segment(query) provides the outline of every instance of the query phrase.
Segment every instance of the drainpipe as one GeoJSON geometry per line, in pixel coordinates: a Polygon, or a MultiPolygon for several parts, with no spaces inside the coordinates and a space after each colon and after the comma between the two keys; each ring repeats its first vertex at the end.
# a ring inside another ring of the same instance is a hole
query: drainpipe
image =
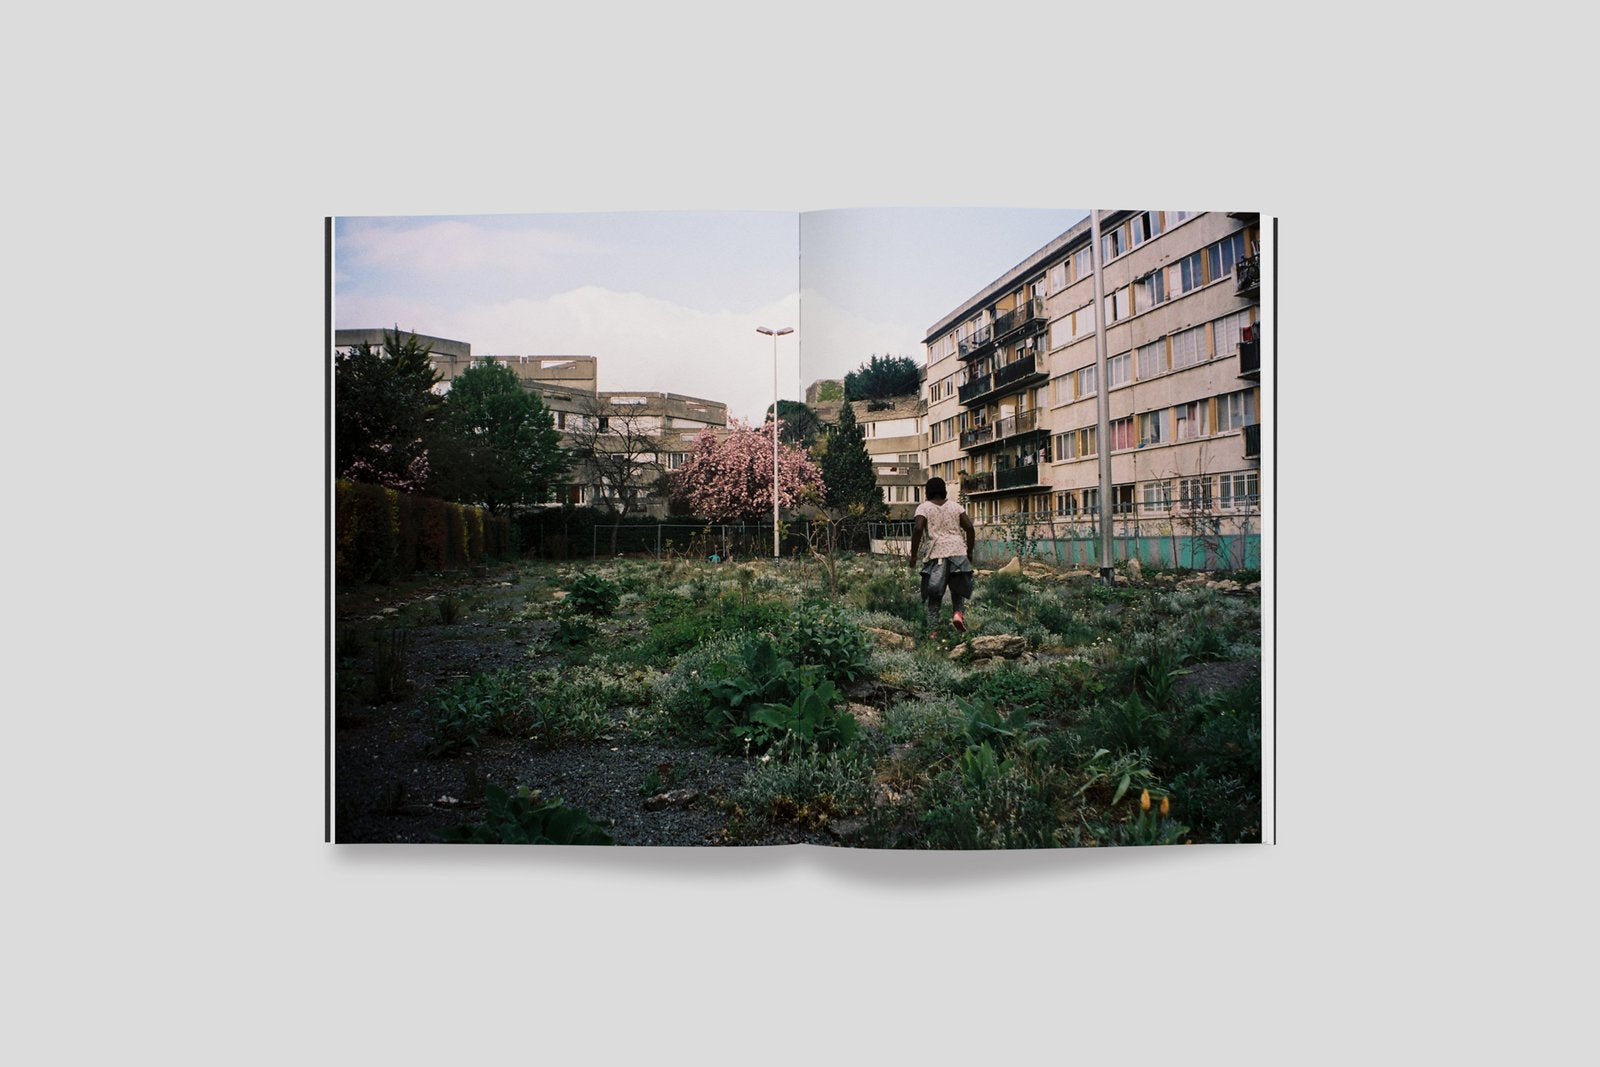
{"type": "Polygon", "coordinates": [[[1109,587],[1115,584],[1112,547],[1112,491],[1111,450],[1109,436],[1109,392],[1106,386],[1106,340],[1104,316],[1104,283],[1102,275],[1102,254],[1100,210],[1091,211],[1091,257],[1094,283],[1097,386],[1097,426],[1099,469],[1099,498],[1101,525],[1100,574],[1102,582],[1109,587]]]}

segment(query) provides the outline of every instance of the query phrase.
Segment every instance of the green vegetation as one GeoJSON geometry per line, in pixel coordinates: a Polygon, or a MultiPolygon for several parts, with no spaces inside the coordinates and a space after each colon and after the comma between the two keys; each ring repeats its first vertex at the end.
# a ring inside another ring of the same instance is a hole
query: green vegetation
{"type": "MultiPolygon", "coordinates": [[[[739,567],[623,558],[575,568],[528,562],[505,596],[505,625],[525,631],[519,655],[467,675],[430,677],[426,665],[411,679],[432,759],[474,760],[498,751],[502,768],[519,766],[518,754],[585,745],[600,758],[644,744],[686,753],[658,766],[659,754],[629,771],[622,791],[633,805],[671,785],[698,791],[697,811],[714,813],[730,842],[787,839],[887,848],[1081,847],[1259,840],[1261,829],[1260,604],[1253,595],[1208,588],[1159,571],[1109,589],[1086,576],[979,574],[966,636],[925,634],[918,615],[915,580],[902,560],[843,554],[837,560],[837,599],[824,599],[823,577],[805,562],[755,560],[739,567]],[[954,643],[1002,635],[1024,636],[995,658],[951,657],[954,643]],[[718,784],[672,770],[693,765],[690,749],[736,771],[718,784]]],[[[340,622],[338,692],[405,693],[407,650],[421,633],[476,633],[499,609],[492,601],[471,601],[471,626],[436,628],[463,604],[456,594],[380,622],[340,622]]],[[[487,781],[479,822],[451,830],[450,840],[579,841],[608,833],[562,801],[515,792],[502,771],[501,786],[487,781]]]]}

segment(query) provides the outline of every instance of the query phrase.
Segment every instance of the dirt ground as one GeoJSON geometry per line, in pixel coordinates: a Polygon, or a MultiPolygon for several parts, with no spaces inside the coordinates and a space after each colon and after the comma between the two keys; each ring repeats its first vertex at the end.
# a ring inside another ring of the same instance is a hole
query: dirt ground
{"type": "MultiPolygon", "coordinates": [[[[372,631],[396,614],[410,621],[409,685],[399,701],[369,705],[354,688],[336,696],[334,755],[335,842],[434,842],[442,831],[479,819],[483,783],[493,783],[512,791],[521,785],[560,797],[602,823],[618,845],[670,845],[787,844],[813,839],[804,830],[735,842],[726,832],[726,817],[719,803],[749,769],[745,761],[706,749],[633,742],[622,725],[623,709],[613,709],[619,730],[598,742],[545,749],[539,744],[492,737],[472,756],[431,757],[423,707],[433,692],[455,680],[508,667],[538,668],[528,649],[547,622],[509,622],[495,617],[526,598],[529,581],[514,566],[484,570],[467,579],[436,577],[390,586],[359,586],[340,593],[336,605],[336,659],[341,635],[359,648],[356,633],[372,631]],[[642,786],[654,771],[678,797],[692,791],[694,799],[648,811],[642,786]],[[463,617],[448,626],[437,621],[437,598],[453,594],[471,601],[463,617]]],[[[346,657],[345,676],[361,679],[368,656],[346,657]]]]}

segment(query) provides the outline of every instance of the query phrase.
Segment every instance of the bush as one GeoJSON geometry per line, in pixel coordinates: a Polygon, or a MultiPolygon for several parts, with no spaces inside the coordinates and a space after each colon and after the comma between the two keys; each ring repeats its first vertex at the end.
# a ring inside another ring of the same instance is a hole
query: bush
{"type": "Polygon", "coordinates": [[[847,685],[863,675],[867,667],[869,647],[866,635],[841,609],[823,604],[812,603],[801,607],[787,642],[787,650],[790,656],[801,664],[814,665],[821,668],[823,677],[839,685],[847,685]]]}
{"type": "Polygon", "coordinates": [[[526,680],[513,670],[505,669],[489,674],[478,674],[450,685],[435,695],[428,707],[428,724],[433,740],[429,755],[446,755],[465,748],[477,748],[491,733],[512,736],[525,735],[533,726],[533,716],[526,680]]]}
{"type": "Polygon", "coordinates": [[[814,830],[835,819],[862,814],[871,806],[871,764],[858,753],[848,752],[823,753],[811,751],[790,758],[759,763],[731,796],[735,825],[751,817],[768,823],[791,824],[814,830]]]}
{"type": "Polygon", "coordinates": [[[485,786],[485,808],[483,821],[473,824],[464,824],[441,833],[440,840],[452,843],[607,845],[615,844],[613,839],[581,809],[567,805],[558,797],[542,801],[538,794],[523,787],[514,795],[492,783],[485,786]]]}
{"type": "Polygon", "coordinates": [[[579,576],[569,588],[567,602],[575,611],[596,616],[610,615],[616,608],[620,599],[620,587],[596,574],[586,573],[579,576]]]}

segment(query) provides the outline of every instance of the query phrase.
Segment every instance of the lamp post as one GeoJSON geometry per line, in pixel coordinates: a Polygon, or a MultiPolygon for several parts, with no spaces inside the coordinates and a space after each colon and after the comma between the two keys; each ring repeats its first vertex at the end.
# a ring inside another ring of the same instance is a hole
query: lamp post
{"type": "Polygon", "coordinates": [[[777,338],[793,332],[793,327],[786,327],[775,330],[764,327],[758,327],[756,332],[773,337],[773,362],[774,396],[772,412],[773,434],[773,472],[774,476],[773,493],[773,533],[774,559],[780,559],[779,536],[779,462],[778,439],[778,410],[777,338]]]}

